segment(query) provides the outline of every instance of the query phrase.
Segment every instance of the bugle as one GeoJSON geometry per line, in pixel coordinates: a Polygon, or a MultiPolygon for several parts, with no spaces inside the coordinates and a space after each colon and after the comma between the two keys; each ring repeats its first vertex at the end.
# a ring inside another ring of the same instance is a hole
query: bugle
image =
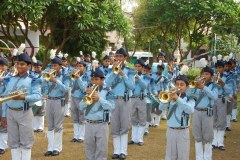
{"type": "Polygon", "coordinates": [[[78,77],[78,73],[79,75],[80,70],[77,69],[75,70],[70,74],[70,78],[73,80],[76,80],[78,77]]]}
{"type": "Polygon", "coordinates": [[[27,93],[27,89],[26,88],[22,88],[24,89],[21,89],[8,93],[8,95],[4,97],[0,98],[0,104],[2,104],[4,102],[11,100],[16,97],[21,95],[25,95],[27,93]]]}
{"type": "Polygon", "coordinates": [[[91,105],[93,102],[92,96],[99,86],[95,84],[91,87],[93,88],[91,93],[86,95],[83,99],[83,102],[88,105],[91,105]]]}
{"type": "Polygon", "coordinates": [[[56,70],[52,69],[50,69],[50,70],[44,73],[43,74],[43,79],[46,79],[44,80],[49,81],[51,77],[55,77],[56,75],[56,70]]]}
{"type": "Polygon", "coordinates": [[[122,62],[120,62],[115,66],[113,66],[112,70],[114,74],[118,74],[120,70],[122,67],[122,62]]]}

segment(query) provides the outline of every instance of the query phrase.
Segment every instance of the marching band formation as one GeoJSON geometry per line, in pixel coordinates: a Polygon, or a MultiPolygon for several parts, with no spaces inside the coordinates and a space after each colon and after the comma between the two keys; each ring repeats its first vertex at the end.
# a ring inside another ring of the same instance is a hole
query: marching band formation
{"type": "Polygon", "coordinates": [[[34,132],[44,132],[44,117],[46,117],[48,146],[43,156],[57,156],[62,152],[63,126],[64,117],[71,117],[73,124],[73,143],[85,143],[86,160],[108,160],[108,147],[109,125],[111,125],[110,132],[113,139],[114,152],[111,159],[126,159],[128,145],[144,145],[144,136],[149,134],[148,127],[159,127],[160,119],[167,120],[167,131],[166,160],[188,160],[190,153],[190,139],[189,126],[192,121],[192,132],[195,140],[196,160],[212,160],[212,149],[225,150],[224,141],[225,131],[231,131],[230,121],[237,122],[237,97],[240,74],[240,68],[232,54],[225,56],[220,55],[213,57],[211,63],[203,59],[199,60],[203,66],[198,76],[191,78],[187,75],[189,67],[178,62],[166,62],[165,53],[159,52],[156,72],[152,72],[152,67],[147,60],[137,59],[133,68],[125,66],[129,54],[122,48],[118,49],[115,54],[104,55],[101,66],[94,52],[92,56],[81,53],[79,57],[73,57],[70,64],[68,64],[67,55],[51,50],[50,56],[51,62],[44,70],[42,62],[34,57],[30,58],[28,54],[24,53],[24,48],[19,48],[14,54],[11,68],[7,59],[2,56],[0,60],[0,90],[1,96],[0,100],[1,108],[0,143],[0,154],[4,154],[7,147],[11,149],[12,160],[31,160],[31,149],[34,143],[34,132]],[[127,140],[130,127],[131,125],[131,139],[127,140]]]}

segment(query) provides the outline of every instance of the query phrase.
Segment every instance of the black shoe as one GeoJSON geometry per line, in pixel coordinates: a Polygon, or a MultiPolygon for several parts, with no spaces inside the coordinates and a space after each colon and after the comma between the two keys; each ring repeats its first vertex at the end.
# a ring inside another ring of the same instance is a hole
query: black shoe
{"type": "Polygon", "coordinates": [[[212,144],[212,149],[214,149],[219,148],[217,146],[213,145],[212,144]]]}
{"type": "Polygon", "coordinates": [[[0,154],[4,154],[5,152],[5,150],[4,149],[0,149],[0,154]]]}
{"type": "Polygon", "coordinates": [[[146,136],[150,133],[146,132],[145,131],[144,136],[146,136]]]}
{"type": "Polygon", "coordinates": [[[53,152],[52,151],[48,151],[43,155],[47,157],[48,156],[52,156],[53,154],[53,152]]]}
{"type": "Polygon", "coordinates": [[[79,141],[75,138],[74,137],[71,141],[71,142],[75,142],[74,143],[79,141]]]}
{"type": "Polygon", "coordinates": [[[83,143],[85,141],[81,139],[78,139],[77,142],[79,143],[83,143]]]}
{"type": "Polygon", "coordinates": [[[231,121],[236,122],[237,122],[237,119],[234,119],[231,121]]]}
{"type": "Polygon", "coordinates": [[[221,150],[225,150],[224,146],[219,146],[218,148],[221,150]]]}
{"type": "Polygon", "coordinates": [[[65,115],[66,118],[70,118],[70,115],[65,115]]]}
{"type": "Polygon", "coordinates": [[[126,155],[122,153],[119,155],[119,159],[122,160],[126,159],[126,155]]]}
{"type": "Polygon", "coordinates": [[[230,131],[232,130],[228,127],[226,127],[226,131],[230,131]]]}
{"type": "Polygon", "coordinates": [[[140,146],[143,146],[144,143],[142,142],[138,142],[139,147],[140,146]]]}
{"type": "Polygon", "coordinates": [[[57,156],[61,153],[59,151],[55,150],[52,152],[52,156],[57,156]]]}
{"type": "Polygon", "coordinates": [[[119,155],[117,154],[113,154],[112,157],[112,159],[119,159],[119,155]]]}
{"type": "Polygon", "coordinates": [[[34,130],[34,132],[38,132],[38,130],[34,130]]]}
{"type": "Polygon", "coordinates": [[[161,118],[161,120],[166,120],[165,116],[164,118],[161,118]]]}
{"type": "Polygon", "coordinates": [[[43,130],[42,129],[38,129],[37,132],[43,132],[43,130]]]}
{"type": "Polygon", "coordinates": [[[135,142],[131,140],[131,141],[128,142],[128,146],[129,145],[135,144],[135,142]]]}

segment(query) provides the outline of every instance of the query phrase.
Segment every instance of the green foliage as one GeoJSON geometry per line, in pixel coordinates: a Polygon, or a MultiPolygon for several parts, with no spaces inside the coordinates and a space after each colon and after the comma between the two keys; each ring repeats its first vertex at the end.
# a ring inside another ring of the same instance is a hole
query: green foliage
{"type": "Polygon", "coordinates": [[[211,31],[212,27],[216,26],[220,23],[221,24],[227,23],[230,24],[234,24],[239,23],[239,18],[240,8],[238,3],[233,0],[213,0],[209,1],[193,0],[183,0],[179,1],[173,0],[141,0],[138,7],[135,12],[134,21],[135,27],[141,30],[135,33],[141,34],[141,37],[146,37],[142,39],[142,44],[147,43],[150,41],[157,41],[158,48],[162,48],[164,51],[172,53],[176,48],[181,49],[181,39],[188,43],[188,49],[193,51],[193,56],[201,46],[206,45],[210,43],[209,35],[211,31]]]}
{"type": "Polygon", "coordinates": [[[196,77],[201,76],[201,69],[199,68],[191,67],[193,68],[189,68],[188,73],[187,71],[186,75],[189,80],[194,80],[196,77]]]}
{"type": "Polygon", "coordinates": [[[46,0],[42,1],[36,0],[2,0],[0,8],[0,25],[6,26],[6,31],[4,31],[6,37],[17,45],[21,44],[16,35],[14,36],[7,32],[11,29],[15,30],[21,28],[23,23],[24,27],[22,33],[25,38],[28,38],[28,30],[39,30],[41,34],[43,45],[45,48],[45,59],[50,48],[57,48],[59,52],[62,48],[66,52],[75,54],[80,49],[86,52],[96,51],[100,53],[104,50],[107,43],[106,38],[106,32],[115,30],[122,35],[126,35],[128,33],[129,23],[127,19],[125,18],[117,0],[46,0]],[[50,34],[46,32],[50,30],[50,34]]]}

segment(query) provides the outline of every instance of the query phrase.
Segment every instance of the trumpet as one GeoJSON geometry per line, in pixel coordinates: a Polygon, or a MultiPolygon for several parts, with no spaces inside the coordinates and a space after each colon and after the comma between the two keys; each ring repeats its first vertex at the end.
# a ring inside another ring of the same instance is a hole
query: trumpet
{"type": "Polygon", "coordinates": [[[18,73],[16,66],[16,62],[13,67],[12,66],[10,74],[13,76],[17,75],[18,73]]]}
{"type": "Polygon", "coordinates": [[[206,78],[204,77],[196,77],[195,80],[190,80],[189,83],[189,88],[196,88],[197,83],[201,81],[203,81],[203,85],[205,83],[204,79],[206,78]]]}
{"type": "Polygon", "coordinates": [[[120,62],[115,66],[113,66],[112,70],[114,74],[118,74],[120,70],[122,67],[122,62],[120,62]]]}
{"type": "Polygon", "coordinates": [[[77,69],[75,70],[70,74],[70,78],[73,80],[76,80],[80,71],[80,70],[77,69]]]}
{"type": "Polygon", "coordinates": [[[220,72],[217,72],[216,79],[216,81],[214,78],[214,83],[218,84],[216,83],[218,83],[220,78],[221,78],[220,72]]]}
{"type": "Polygon", "coordinates": [[[25,95],[27,93],[27,89],[25,88],[21,89],[19,89],[19,90],[8,93],[8,95],[6,97],[0,98],[0,104],[2,104],[4,102],[11,100],[16,97],[21,95],[25,95]]]}
{"type": "Polygon", "coordinates": [[[43,73],[43,79],[46,79],[44,80],[49,81],[51,77],[55,77],[56,75],[56,70],[52,69],[51,69],[47,72],[43,73]]]}
{"type": "Polygon", "coordinates": [[[6,76],[6,71],[2,71],[1,69],[0,74],[0,78],[2,78],[6,76]]]}
{"type": "Polygon", "coordinates": [[[92,96],[99,86],[95,84],[92,86],[93,89],[91,93],[86,95],[85,97],[84,95],[83,101],[85,104],[90,105],[94,102],[93,101],[92,96]]]}
{"type": "Polygon", "coordinates": [[[170,96],[172,94],[174,94],[181,90],[180,88],[178,89],[177,89],[174,91],[168,91],[170,92],[164,91],[160,92],[159,96],[158,97],[160,101],[160,102],[165,103],[169,103],[171,99],[170,96]]]}

